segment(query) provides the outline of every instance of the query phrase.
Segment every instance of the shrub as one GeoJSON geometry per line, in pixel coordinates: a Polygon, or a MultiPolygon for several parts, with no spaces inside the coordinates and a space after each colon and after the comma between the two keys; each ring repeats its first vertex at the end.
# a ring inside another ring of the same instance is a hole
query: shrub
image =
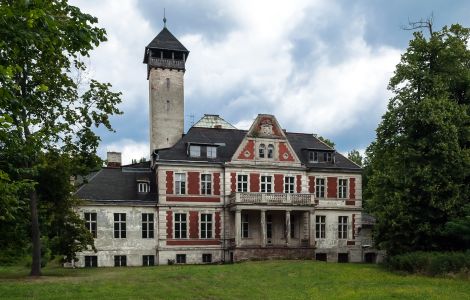
{"type": "Polygon", "coordinates": [[[404,271],[410,273],[416,273],[430,275],[430,276],[443,275],[453,273],[468,273],[470,269],[470,250],[465,252],[414,252],[393,256],[387,259],[386,264],[390,269],[398,271],[404,271]]]}

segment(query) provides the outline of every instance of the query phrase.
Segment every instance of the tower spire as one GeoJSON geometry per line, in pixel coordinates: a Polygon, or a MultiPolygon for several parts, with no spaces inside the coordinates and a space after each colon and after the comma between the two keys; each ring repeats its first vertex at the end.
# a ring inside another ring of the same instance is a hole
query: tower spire
{"type": "Polygon", "coordinates": [[[165,9],[164,7],[164,15],[163,20],[164,24],[164,28],[166,28],[166,20],[167,22],[165,9]]]}

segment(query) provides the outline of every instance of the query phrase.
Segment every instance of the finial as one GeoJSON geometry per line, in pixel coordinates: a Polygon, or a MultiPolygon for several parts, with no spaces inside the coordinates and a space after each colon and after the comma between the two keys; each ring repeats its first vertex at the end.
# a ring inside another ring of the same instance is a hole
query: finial
{"type": "Polygon", "coordinates": [[[165,9],[164,7],[164,16],[163,20],[164,24],[164,28],[166,28],[166,20],[167,22],[165,9]]]}

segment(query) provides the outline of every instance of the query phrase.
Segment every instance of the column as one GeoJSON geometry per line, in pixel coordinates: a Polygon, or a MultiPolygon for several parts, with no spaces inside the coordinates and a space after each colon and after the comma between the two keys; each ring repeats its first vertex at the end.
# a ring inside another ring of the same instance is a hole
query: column
{"type": "Polygon", "coordinates": [[[235,245],[237,248],[240,244],[241,238],[241,210],[238,210],[238,208],[235,212],[235,245]]]}
{"type": "Polygon", "coordinates": [[[315,234],[314,230],[315,226],[315,219],[314,210],[310,210],[312,211],[309,211],[309,245],[312,247],[316,246],[315,245],[315,234]]]}
{"type": "Polygon", "coordinates": [[[286,211],[286,215],[285,219],[286,225],[286,245],[289,246],[291,242],[290,227],[291,227],[290,218],[290,211],[286,211]]]}
{"type": "Polygon", "coordinates": [[[267,241],[266,221],[266,209],[265,211],[264,209],[260,211],[261,227],[261,245],[262,247],[266,247],[267,241]]]}

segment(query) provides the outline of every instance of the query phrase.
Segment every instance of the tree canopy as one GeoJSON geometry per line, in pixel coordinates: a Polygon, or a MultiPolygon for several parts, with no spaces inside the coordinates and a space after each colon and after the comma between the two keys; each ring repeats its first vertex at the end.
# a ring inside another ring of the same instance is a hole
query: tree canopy
{"type": "MultiPolygon", "coordinates": [[[[117,105],[121,102],[120,93],[111,91],[110,83],[101,83],[92,79],[78,80],[87,68],[81,58],[89,56],[90,51],[106,40],[106,33],[104,29],[95,26],[97,19],[62,0],[45,1],[39,0],[29,1],[0,1],[0,89],[0,170],[9,177],[2,175],[0,188],[12,190],[20,184],[30,184],[16,195],[16,200],[27,198],[30,208],[31,218],[33,259],[31,275],[40,275],[40,228],[38,212],[38,192],[40,202],[44,195],[44,185],[40,180],[44,162],[52,163],[47,159],[48,153],[55,153],[60,157],[67,157],[75,162],[75,172],[83,172],[97,165],[98,158],[95,154],[99,143],[99,137],[94,133],[93,128],[103,126],[112,131],[109,115],[120,114],[117,105]]],[[[14,208],[13,200],[9,200],[8,209],[14,208]]],[[[66,188],[59,192],[71,194],[66,188]]],[[[54,194],[56,200],[65,198],[54,194]]],[[[71,206],[66,204],[66,209],[70,212],[71,206]]]]}
{"type": "Polygon", "coordinates": [[[388,87],[394,94],[378,127],[376,140],[368,147],[368,182],[366,194],[370,197],[367,206],[377,220],[375,236],[377,244],[393,255],[409,251],[418,250],[462,249],[465,245],[445,234],[446,223],[464,216],[463,206],[469,203],[470,185],[470,51],[467,47],[470,35],[470,30],[459,25],[453,25],[433,33],[429,23],[429,37],[420,31],[414,33],[408,48],[402,56],[388,87]]]}

